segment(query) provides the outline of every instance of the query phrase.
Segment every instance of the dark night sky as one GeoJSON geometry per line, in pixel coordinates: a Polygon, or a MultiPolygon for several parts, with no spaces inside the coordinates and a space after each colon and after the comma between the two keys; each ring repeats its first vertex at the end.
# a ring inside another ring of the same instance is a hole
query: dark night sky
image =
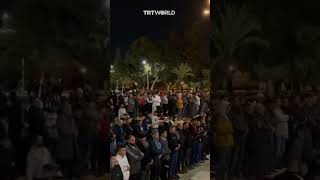
{"type": "Polygon", "coordinates": [[[153,39],[158,39],[165,38],[170,31],[175,31],[182,32],[196,20],[201,17],[203,6],[207,0],[111,0],[111,34],[112,52],[113,56],[116,48],[120,48],[123,55],[124,54],[128,46],[137,38],[145,35],[153,39]],[[152,10],[175,10],[176,14],[175,16],[143,16],[143,9],[152,10]]]}

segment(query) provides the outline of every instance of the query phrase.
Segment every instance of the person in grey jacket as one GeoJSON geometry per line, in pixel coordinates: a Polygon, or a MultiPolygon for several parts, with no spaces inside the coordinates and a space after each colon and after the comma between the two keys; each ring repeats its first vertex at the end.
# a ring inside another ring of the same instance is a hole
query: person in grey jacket
{"type": "Polygon", "coordinates": [[[128,139],[128,144],[126,147],[127,152],[127,156],[130,166],[130,180],[140,180],[141,176],[141,161],[144,157],[144,154],[139,148],[136,144],[136,138],[132,135],[130,135],[128,139]]]}

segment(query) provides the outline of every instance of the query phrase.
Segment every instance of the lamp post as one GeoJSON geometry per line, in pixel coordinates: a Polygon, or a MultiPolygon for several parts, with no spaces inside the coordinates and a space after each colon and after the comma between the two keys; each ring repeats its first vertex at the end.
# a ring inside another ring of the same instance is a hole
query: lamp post
{"type": "MultiPolygon", "coordinates": [[[[110,73],[111,77],[113,77],[113,75],[115,72],[115,70],[114,65],[110,65],[110,73]]],[[[116,80],[116,90],[118,90],[118,80],[116,80]]],[[[110,84],[114,83],[115,82],[111,82],[110,84]]],[[[113,78],[110,79],[112,80],[113,78]]],[[[113,87],[112,86],[112,88],[113,88],[113,87]]]]}
{"type": "Polygon", "coordinates": [[[181,85],[181,92],[183,92],[183,88],[184,82],[182,80],[181,85]]]}
{"type": "Polygon", "coordinates": [[[147,77],[146,76],[147,83],[147,90],[149,90],[149,71],[150,71],[148,67],[149,65],[146,60],[142,60],[142,63],[144,67],[144,71],[145,70],[147,74],[146,73],[147,77]]]}
{"type": "Polygon", "coordinates": [[[209,17],[210,15],[210,0],[208,0],[208,7],[206,7],[203,11],[203,16],[205,17],[209,17]]]}

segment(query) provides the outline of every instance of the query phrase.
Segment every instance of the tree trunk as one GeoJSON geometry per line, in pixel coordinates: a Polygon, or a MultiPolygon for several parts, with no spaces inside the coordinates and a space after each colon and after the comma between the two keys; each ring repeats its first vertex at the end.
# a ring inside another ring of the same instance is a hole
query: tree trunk
{"type": "Polygon", "coordinates": [[[156,83],[159,79],[159,76],[156,76],[155,80],[152,82],[151,90],[152,92],[156,83]]]}

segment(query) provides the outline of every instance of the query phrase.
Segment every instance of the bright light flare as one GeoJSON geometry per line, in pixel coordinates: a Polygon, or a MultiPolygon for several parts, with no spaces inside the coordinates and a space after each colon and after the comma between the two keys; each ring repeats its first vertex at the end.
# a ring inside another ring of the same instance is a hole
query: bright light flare
{"type": "Polygon", "coordinates": [[[86,74],[87,73],[87,69],[84,67],[80,69],[80,71],[82,74],[86,74]]]}
{"type": "Polygon", "coordinates": [[[206,9],[203,11],[203,15],[205,16],[209,16],[210,14],[210,10],[206,9]]]}

